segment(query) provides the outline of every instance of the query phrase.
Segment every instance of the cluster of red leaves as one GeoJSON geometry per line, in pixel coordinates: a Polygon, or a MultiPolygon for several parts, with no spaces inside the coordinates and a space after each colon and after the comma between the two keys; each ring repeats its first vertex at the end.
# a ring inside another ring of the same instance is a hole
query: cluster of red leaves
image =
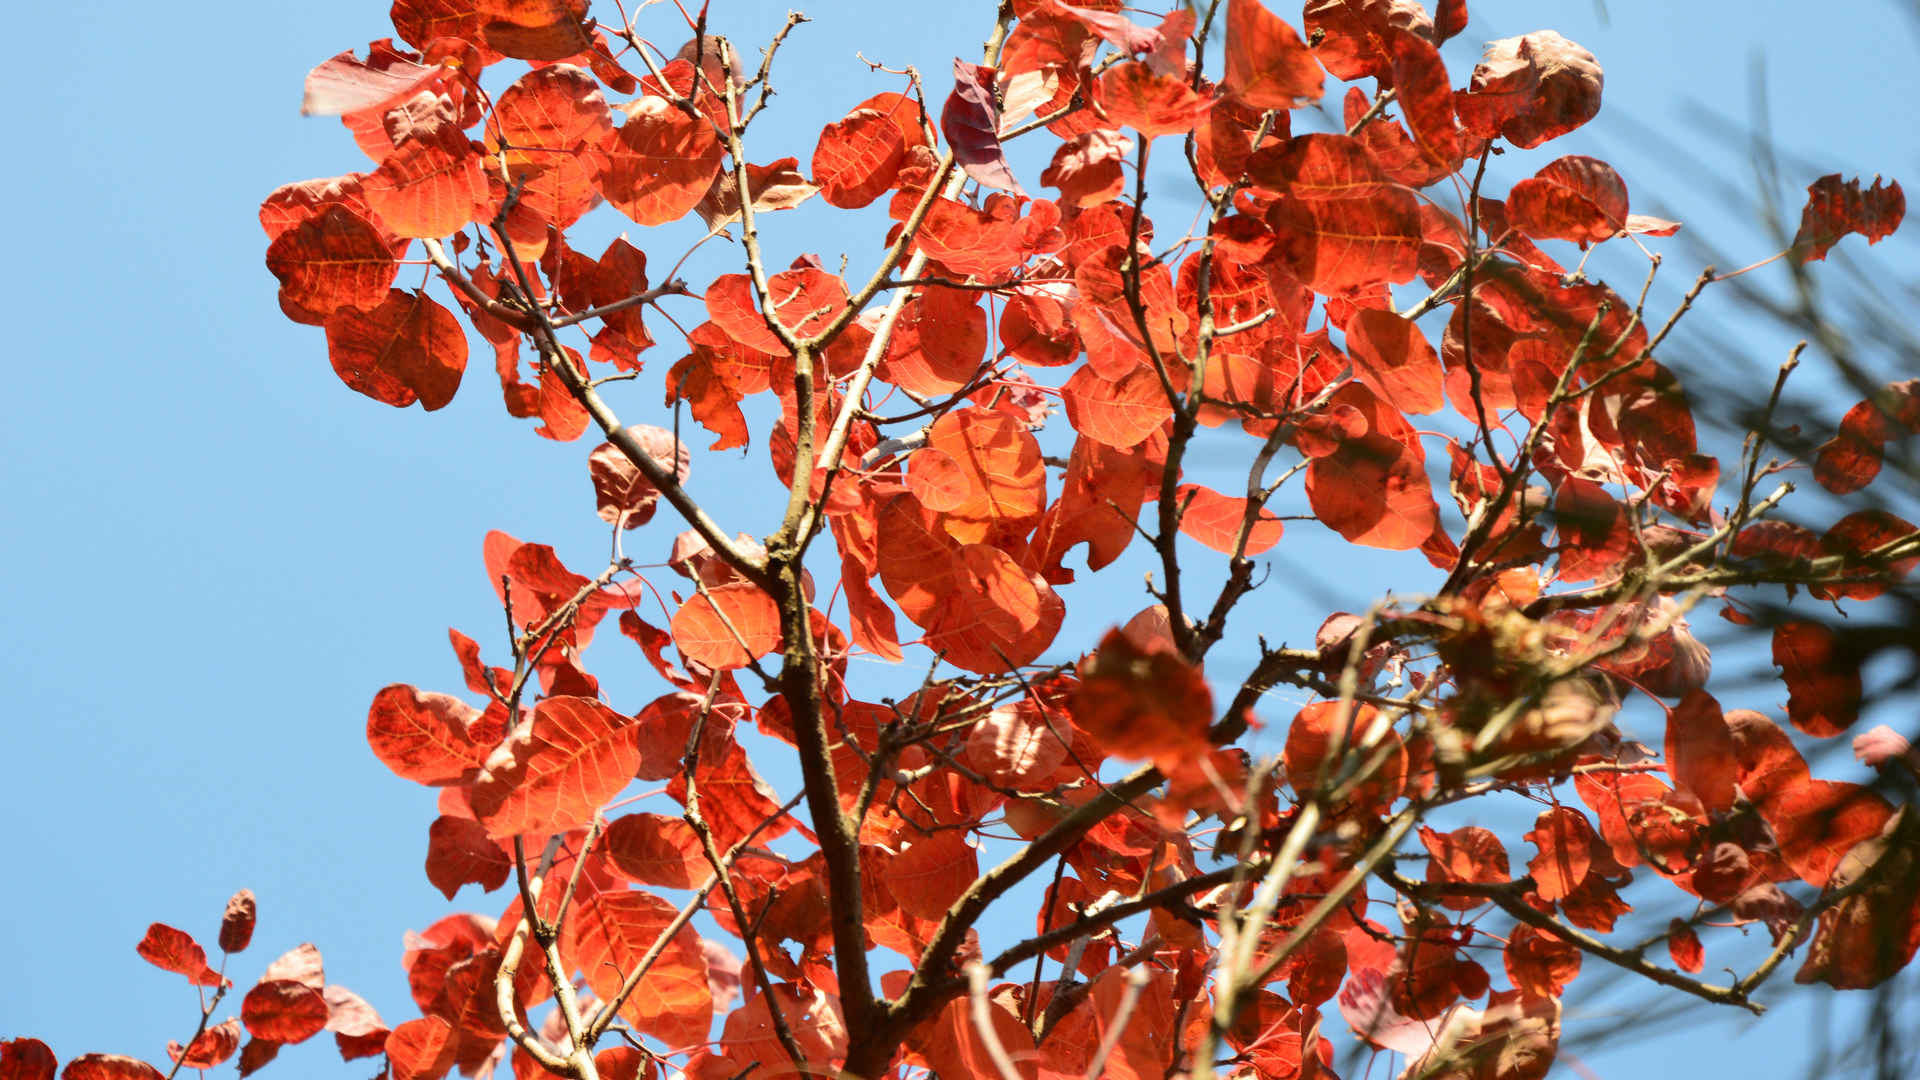
{"type": "MultiPolygon", "coordinates": [[[[1273,975],[1225,1024],[1227,1042],[1262,1080],[1331,1074],[1320,1009],[1333,998],[1358,1036],[1454,1077],[1535,1080],[1554,1059],[1561,994],[1582,967],[1572,940],[1523,920],[1501,950],[1510,989],[1492,990],[1470,914],[1495,901],[1602,933],[1631,909],[1621,893],[1639,867],[1782,937],[1801,910],[1780,883],[1862,888],[1824,910],[1801,976],[1853,987],[1883,980],[1915,951],[1913,826],[1866,787],[1815,780],[1783,728],[1706,694],[1707,654],[1666,601],[1554,610],[1553,583],[1613,583],[1704,538],[1721,467],[1698,449],[1687,398],[1624,297],[1563,267],[1537,245],[1672,234],[1679,224],[1632,213],[1626,182],[1602,160],[1566,155],[1455,213],[1416,193],[1501,149],[1541,147],[1597,115],[1604,80],[1593,54],[1550,30],[1493,42],[1459,89],[1438,52],[1467,22],[1464,2],[1307,0],[1299,30],[1257,0],[1225,4],[1225,67],[1216,83],[1190,67],[1192,11],[1138,21],[1115,1],[1018,0],[995,64],[954,63],[955,87],[935,118],[917,97],[880,92],[823,128],[808,159],[736,160],[750,87],[727,50],[690,48],[638,79],[580,0],[399,1],[390,39],[325,62],[308,77],[307,112],[342,116],[371,169],[279,188],[260,209],[283,311],[326,332],[330,359],[348,387],[393,406],[443,407],[460,386],[467,340],[451,308],[393,285],[401,256],[420,240],[494,354],[507,412],[566,442],[595,421],[578,389],[599,372],[636,373],[653,343],[639,304],[682,288],[649,289],[645,253],[622,237],[595,258],[570,247],[566,230],[601,200],[643,227],[698,213],[710,228],[811,199],[849,211],[881,202],[924,281],[886,314],[848,311],[872,296],[809,257],[711,281],[663,386],[723,450],[752,442],[743,402],[770,393],[780,416],[763,440],[776,477],[809,493],[838,551],[834,600],[805,596],[821,716],[796,718],[787,692],[755,702],[741,683],[786,642],[782,601],[692,531],[672,542],[665,629],[641,616],[649,581],[570,571],[551,548],[491,533],[484,562],[515,629],[514,667],[487,666],[476,641],[452,633],[466,688],[487,705],[397,684],[375,695],[366,736],[395,774],[441,789],[425,872],[450,899],[466,883],[496,891],[541,850],[539,907],[560,970],[702,1080],[776,1061],[830,1071],[865,1037],[842,1014],[835,931],[836,871],[826,847],[789,859],[764,846],[787,832],[814,843],[754,770],[743,729],[804,747],[817,720],[829,741],[817,772],[851,824],[866,947],[944,963],[981,877],[976,835],[991,821],[1033,841],[1099,797],[1104,761],[1152,763],[1165,785],[1073,836],[1036,928],[1060,931],[1113,902],[1200,877],[1192,829],[1209,816],[1264,851],[1311,805],[1340,824],[1308,848],[1254,954],[1273,952],[1393,817],[1459,788],[1473,768],[1543,800],[1522,878],[1487,828],[1421,829],[1432,899],[1379,923],[1364,878],[1273,975]],[[1358,663],[1363,685],[1437,652],[1429,723],[1415,732],[1373,705],[1316,701],[1292,718],[1275,779],[1217,740],[1248,718],[1219,718],[1188,629],[1151,607],[1074,664],[1012,679],[1056,646],[1077,547],[1097,573],[1133,544],[1147,503],[1196,543],[1243,561],[1283,539],[1257,481],[1241,496],[1182,481],[1174,464],[1197,422],[1298,452],[1311,515],[1352,544],[1420,552],[1454,584],[1353,656],[1363,619],[1336,614],[1321,632],[1319,669],[1358,663]],[[1166,140],[1186,141],[1196,182],[1218,203],[1202,234],[1160,253],[1133,186],[1166,140]],[[1530,491],[1517,492],[1483,441],[1447,441],[1449,496],[1470,534],[1450,535],[1413,417],[1451,411],[1479,428],[1533,425],[1530,491]],[[630,714],[607,704],[581,653],[608,611],[671,690],[630,714]],[[963,673],[900,702],[863,702],[847,679],[853,654],[897,661],[916,643],[963,673]],[[1620,687],[1669,700],[1664,767],[1637,760],[1612,726],[1620,687]],[[1060,140],[1032,197],[1018,181],[1003,141],[1041,127],[1060,140]],[[1322,102],[1327,74],[1347,82],[1340,132],[1294,134],[1290,111],[1322,102]],[[676,905],[649,890],[689,890],[749,960],[676,924],[676,905]],[[659,781],[684,813],[603,813],[634,780],[659,781]],[[1037,432],[1056,393],[1072,433],[1057,483],[1037,432]],[[894,395],[925,404],[909,436],[877,417],[894,395]],[[492,99],[477,76],[508,57],[531,69],[492,99]],[[799,441],[839,421],[845,455],[825,461],[799,441]],[[586,356],[556,343],[551,329],[595,322],[586,356]],[[1419,282],[1434,294],[1418,311],[1396,309],[1394,288],[1419,282]],[[1541,670],[1582,654],[1589,671],[1540,683],[1541,670]],[[942,142],[976,194],[945,185],[942,142]],[[1437,347],[1416,316],[1450,306],[1437,347]],[[1585,811],[1551,796],[1569,776],[1585,811]]],[[[1111,1075],[1161,1078],[1213,1023],[1214,909],[1156,906],[1150,963],[1125,970],[1109,933],[1044,950],[1088,978],[939,998],[899,1034],[900,1063],[954,1075],[1082,1076],[1100,1052],[1111,1075]]],[[[423,1014],[384,1036],[391,1075],[428,1078],[494,1061],[508,1032],[493,986],[528,922],[517,894],[497,917],[453,915],[407,943],[408,984],[423,1014]]],[[[644,526],[693,462],[676,428],[632,427],[588,456],[599,515],[618,530],[644,526]]],[[[1831,556],[1858,579],[1817,586],[1822,597],[1868,599],[1882,587],[1874,551],[1913,527],[1866,511],[1820,535],[1767,520],[1747,525],[1732,553],[1767,566],[1831,556]]],[[[1859,662],[1814,623],[1789,622],[1774,631],[1794,726],[1815,737],[1838,734],[1859,709],[1859,662]]],[[[1816,182],[1793,251],[1816,260],[1848,232],[1880,240],[1905,211],[1899,185],[1816,182]]],[[[1851,411],[1816,469],[1836,493],[1868,483],[1892,434],[1916,428],[1911,383],[1851,411]]],[[[278,974],[255,1041],[287,1042],[316,1017],[314,979],[278,974]]],[[[598,1053],[602,1075],[653,1077],[663,1056],[622,1048],[598,1053]]],[[[540,963],[518,967],[513,1020],[554,993],[540,963]]],[[[1697,972],[1704,948],[1689,922],[1669,932],[1675,965],[1697,972]]],[[[948,971],[883,974],[881,992],[908,1000],[948,971]]],[[[155,943],[198,980],[190,948],[155,943]]],[[[539,1069],[525,1045],[511,1046],[516,1076],[539,1069]]]]}
{"type": "MultiPolygon", "coordinates": [[[[185,1046],[173,1040],[166,1049],[175,1069],[211,1070],[237,1055],[239,1074],[245,1077],[273,1060],[282,1046],[303,1042],[324,1031],[332,1031],[343,1061],[386,1054],[389,1030],[371,1006],[351,990],[325,982],[320,953],[312,944],[301,944],[269,964],[241,1001],[240,1017],[213,1023],[213,1013],[233,984],[223,975],[226,958],[246,950],[253,937],[258,906],[251,890],[241,890],[227,902],[216,941],[223,955],[219,972],[209,966],[205,949],[188,933],[163,923],[153,923],[135,948],[141,957],[162,970],[181,975],[202,992],[201,1024],[185,1046]],[[207,1000],[205,989],[215,990],[207,1000]]],[[[124,1055],[90,1053],[73,1057],[59,1074],[68,1080],[161,1080],[163,1074],[147,1061],[124,1055]]],[[[23,1037],[0,1043],[0,1076],[10,1080],[53,1080],[58,1060],[41,1040],[23,1037]]]]}

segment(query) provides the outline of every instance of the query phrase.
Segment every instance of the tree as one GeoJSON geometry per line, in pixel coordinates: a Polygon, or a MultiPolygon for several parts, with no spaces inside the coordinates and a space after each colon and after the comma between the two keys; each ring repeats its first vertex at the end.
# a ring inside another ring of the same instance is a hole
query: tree
{"type": "MultiPolygon", "coordinates": [[[[1409,1058],[1409,1075],[1540,1076],[1554,1057],[1562,992],[1582,971],[1611,966],[1692,996],[1757,1011],[1756,991],[1799,953],[1798,979],[1874,986],[1910,960],[1916,944],[1914,825],[1882,792],[1815,778],[1790,736],[1764,714],[1721,707],[1686,617],[1703,597],[1766,634],[1789,695],[1788,720],[1803,735],[1849,730],[1873,653],[1901,646],[1896,626],[1831,627],[1772,598],[1864,602],[1897,587],[1920,546],[1913,526],[1878,508],[1855,509],[1821,530],[1784,519],[1767,422],[1728,465],[1701,452],[1682,380],[1656,358],[1704,273],[1664,320],[1534,242],[1636,245],[1677,225],[1631,213],[1625,182],[1604,161],[1571,156],[1519,168],[1502,200],[1480,195],[1492,157],[1536,149],[1594,117],[1599,64],[1551,30],[1496,42],[1459,91],[1436,44],[1464,26],[1464,5],[1308,4],[1298,30],[1254,0],[1123,14],[1113,4],[1008,3],[993,20],[981,63],[955,62],[953,91],[890,80],[798,156],[756,165],[745,144],[777,140],[769,110],[781,30],[754,64],[708,31],[705,10],[679,22],[585,22],[584,3],[482,3],[467,12],[401,0],[393,27],[412,50],[381,42],[323,63],[308,78],[308,112],[341,116],[379,166],[369,173],[287,185],[262,205],[269,266],[294,321],[324,327],[329,360],[350,387],[389,406],[450,402],[468,350],[463,318],[492,347],[509,415],[573,442],[593,428],[607,441],[585,456],[613,553],[590,576],[549,547],[493,533],[483,553],[511,633],[497,646],[452,634],[468,697],[391,685],[374,696],[366,725],[373,752],[401,776],[442,790],[428,875],[450,898],[465,884],[496,894],[422,934],[406,955],[421,1016],[390,1027],[327,987],[315,952],[277,960],[244,998],[239,1021],[214,1024],[225,981],[189,936],[156,924],[141,954],[215,993],[181,1059],[244,1069],[331,1026],[345,1056],[382,1055],[396,1077],[435,1076],[510,1052],[514,1070],[601,1076],[678,1069],[691,1077],[843,1068],[851,1074],[1317,1074],[1330,1069],[1336,1032],[1409,1058]],[[1420,553],[1431,566],[1366,612],[1333,612],[1307,647],[1269,647],[1247,601],[1298,509],[1354,545],[1420,553]],[[642,227],[697,214],[739,237],[738,268],[696,289],[649,275],[645,233],[592,256],[569,245],[568,231],[601,199],[642,227]],[[767,265],[768,214],[817,198],[849,213],[887,200],[876,265],[845,275],[807,259],[767,265]],[[697,499],[713,450],[766,446],[785,512],[761,540],[712,519],[697,499]],[[1062,637],[1067,600],[1144,548],[1156,563],[1141,613],[1102,638],[1062,637]],[[667,692],[641,703],[612,702],[587,664],[594,631],[610,616],[667,692]],[[1173,238],[1144,212],[1170,157],[1204,207],[1200,224],[1173,238]],[[1265,760],[1246,749],[1266,693],[1283,685],[1315,697],[1265,760]],[[1646,937],[1622,893],[1695,897],[1692,913],[1646,937]],[[1057,139],[1035,199],[1021,188],[1006,150],[1046,130],[1057,139]],[[1245,462],[1244,486],[1230,493],[1187,480],[1199,450],[1245,462]],[[625,555],[626,533],[652,524],[663,500],[686,531],[635,534],[669,555],[663,572],[625,555]],[[416,241],[450,299],[391,287],[416,241]],[[1342,131],[1310,132],[1327,74],[1356,84],[1343,97],[1342,131]],[[783,806],[759,777],[791,760],[801,791],[783,806]],[[639,375],[661,374],[665,403],[613,398],[639,375]],[[662,326],[685,338],[685,356],[643,368],[662,326]],[[1659,755],[1615,723],[1658,710],[1659,755]],[[1217,647],[1237,637],[1258,651],[1250,669],[1224,671],[1217,647]],[[1727,984],[1700,979],[1707,944],[1743,973],[1727,984]],[[1763,925],[1771,940],[1751,954],[1717,925],[1763,925]],[[848,662],[894,660],[924,679],[873,677],[848,662]],[[1480,950],[1497,945],[1508,988],[1493,990],[1480,950]]],[[[1818,261],[1845,235],[1887,236],[1904,210],[1898,184],[1821,179],[1811,189],[1788,263],[1818,261]]],[[[1891,440],[1920,427],[1912,382],[1887,387],[1810,457],[1828,491],[1862,490],[1891,440]]],[[[52,1054],[29,1038],[5,1044],[7,1076],[51,1075],[52,1054]]],[[[151,1066],[96,1055],[73,1059],[74,1077],[151,1075],[151,1066]]],[[[222,927],[222,952],[244,949],[251,903],[243,895],[222,927]]]]}

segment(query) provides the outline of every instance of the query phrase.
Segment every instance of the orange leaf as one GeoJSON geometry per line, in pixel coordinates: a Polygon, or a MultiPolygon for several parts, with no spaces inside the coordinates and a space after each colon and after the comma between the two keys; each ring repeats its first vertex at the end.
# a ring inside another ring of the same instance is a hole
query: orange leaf
{"type": "Polygon", "coordinates": [[[416,133],[400,142],[365,182],[365,196],[385,227],[403,237],[427,238],[447,236],[485,214],[492,200],[482,157],[453,120],[416,133]]]}
{"type": "MultiPolygon", "coordinates": [[[[1507,853],[1498,836],[1489,830],[1478,826],[1465,826],[1448,833],[1439,833],[1423,825],[1420,830],[1420,837],[1429,854],[1426,876],[1428,882],[1450,883],[1497,884],[1509,881],[1510,870],[1507,853]]],[[[1443,906],[1456,911],[1468,911],[1487,903],[1484,898],[1443,894],[1439,901],[1443,906]]]]}
{"type": "Polygon", "coordinates": [[[1526,834],[1526,838],[1537,846],[1538,854],[1527,863],[1541,900],[1551,902],[1562,900],[1579,888],[1589,872],[1593,843],[1597,838],[1588,819],[1577,810],[1562,806],[1543,811],[1537,819],[1534,829],[1526,834]]]}
{"type": "Polygon", "coordinates": [[[1387,403],[1405,413],[1426,414],[1440,411],[1446,404],[1443,386],[1444,375],[1439,356],[1415,323],[1390,311],[1368,308],[1360,310],[1347,326],[1347,349],[1358,373],[1387,403]]]}
{"type": "Polygon", "coordinates": [[[909,145],[905,125],[908,118],[917,124],[918,106],[900,94],[884,94],[852,110],[845,118],[823,127],[811,161],[814,182],[820,185],[823,200],[836,207],[853,210],[867,205],[893,186],[909,145]]]}
{"type": "Polygon", "coordinates": [[[449,695],[420,691],[404,684],[393,684],[378,691],[369,709],[366,737],[375,755],[400,777],[424,784],[437,785],[461,782],[482,764],[487,749],[475,744],[468,733],[481,716],[478,710],[449,695]]]}
{"type": "Polygon", "coordinates": [[[943,530],[962,543],[975,543],[992,536],[1024,536],[1037,521],[1046,502],[1046,479],[1038,443],[1023,423],[1005,414],[976,407],[947,412],[929,428],[928,445],[950,455],[970,481],[970,497],[962,504],[939,515],[943,530]]]}
{"type": "Polygon", "coordinates": [[[1094,84],[1094,101],[1112,126],[1130,126],[1148,140],[1159,135],[1183,134],[1191,130],[1210,105],[1209,101],[1197,95],[1182,76],[1156,74],[1147,62],[1134,61],[1118,65],[1105,73],[1094,84]]]}
{"type": "Polygon", "coordinates": [[[496,837],[561,829],[585,823],[633,778],[640,763],[638,724],[590,698],[562,696],[541,700],[530,722],[524,722],[509,739],[488,756],[485,768],[471,789],[474,813],[496,837]]]}
{"type": "Polygon", "coordinates": [[[385,1050],[394,1080],[428,1080],[445,1074],[452,1065],[458,1040],[457,1034],[444,1018],[430,1015],[402,1023],[391,1031],[386,1039],[385,1050]]]}
{"type": "Polygon", "coordinates": [[[1845,855],[1858,843],[1878,833],[1894,812],[1888,801],[1870,788],[1854,783],[1807,780],[1772,793],[1759,807],[1760,814],[1773,831],[1781,855],[1796,874],[1810,885],[1823,888],[1845,855]]]}
{"type": "Polygon", "coordinates": [[[521,182],[520,202],[561,230],[573,224],[599,198],[594,179],[606,166],[603,147],[613,131],[609,109],[597,83],[585,70],[567,65],[555,65],[531,70],[500,94],[486,127],[486,144],[510,182],[521,182]]]}
{"type": "Polygon", "coordinates": [[[1138,445],[1160,430],[1174,411],[1154,369],[1138,365],[1117,380],[1104,379],[1090,363],[1077,369],[1060,390],[1070,424],[1085,437],[1094,439],[1118,450],[1125,450],[1138,445]]]}
{"type": "Polygon", "coordinates": [[[1182,533],[1223,554],[1251,556],[1261,554],[1273,547],[1283,535],[1284,522],[1264,507],[1259,510],[1247,534],[1243,551],[1236,551],[1236,542],[1243,524],[1248,500],[1243,497],[1228,497],[1201,485],[1185,484],[1177,488],[1175,497],[1183,507],[1179,528],[1182,533]]]}
{"type": "Polygon", "coordinates": [[[691,597],[673,616],[669,629],[683,656],[713,669],[740,668],[781,645],[780,615],[775,601],[757,586],[746,582],[732,582],[708,589],[705,594],[691,597]]]}
{"type": "Polygon", "coordinates": [[[624,107],[629,117],[622,126],[608,133],[601,145],[606,160],[595,181],[607,200],[640,225],[656,225],[678,220],[700,203],[719,171],[724,150],[705,119],[687,116],[663,97],[648,94],[624,107]]]}
{"type": "Polygon", "coordinates": [[[1331,453],[1311,460],[1304,485],[1313,511],[1320,520],[1352,543],[1395,550],[1409,550],[1420,546],[1434,532],[1438,511],[1424,467],[1399,442],[1371,432],[1362,438],[1345,440],[1331,453]]]}
{"type": "Polygon", "coordinates": [[[1308,201],[1367,198],[1386,190],[1389,183],[1361,140],[1342,134],[1307,133],[1254,153],[1245,164],[1248,174],[1255,183],[1291,197],[1308,201]]]}
{"type": "Polygon", "coordinates": [[[1276,238],[1275,253],[1294,276],[1317,292],[1335,293],[1384,281],[1394,283],[1410,281],[1417,273],[1422,234],[1417,203],[1409,190],[1388,189],[1366,198],[1318,200],[1283,199],[1275,202],[1266,219],[1276,238]]]}
{"type": "Polygon", "coordinates": [[[1159,470],[1143,445],[1129,450],[1116,450],[1084,434],[1074,443],[1059,497],[1049,506],[1035,531],[1034,544],[1043,554],[1039,561],[1049,580],[1060,583],[1073,578],[1061,565],[1067,551],[1083,542],[1089,544],[1088,569],[1097,570],[1117,559],[1135,536],[1134,524],[1149,484],[1157,489],[1159,470]]]}
{"type": "Polygon", "coordinates": [[[1503,962],[1511,984],[1531,997],[1558,998],[1563,988],[1577,977],[1581,967],[1582,955],[1577,946],[1530,925],[1523,924],[1514,929],[1503,952],[1503,962]]]}
{"type": "MultiPolygon", "coordinates": [[[[675,916],[675,906],[658,897],[639,891],[597,893],[570,914],[564,930],[573,944],[570,950],[595,994],[605,1001],[616,995],[627,972],[654,946],[675,916]]],[[[682,926],[621,1008],[621,1016],[643,1032],[674,1048],[704,1042],[711,1026],[713,1001],[708,981],[708,965],[692,927],[682,926]]]]}
{"type": "Polygon", "coordinates": [[[1259,0],[1229,0],[1226,27],[1226,54],[1223,86],[1240,100],[1257,109],[1289,110],[1317,103],[1323,93],[1324,77],[1321,67],[1293,27],[1268,10],[1259,0]]]}

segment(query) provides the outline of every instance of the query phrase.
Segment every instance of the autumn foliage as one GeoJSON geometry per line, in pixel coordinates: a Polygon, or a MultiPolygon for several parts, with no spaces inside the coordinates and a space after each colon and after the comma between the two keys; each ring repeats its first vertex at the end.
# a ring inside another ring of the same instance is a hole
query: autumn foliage
{"type": "MultiPolygon", "coordinates": [[[[342,383],[376,402],[435,410],[466,393],[471,344],[490,360],[508,416],[579,450],[614,555],[603,562],[495,531],[479,546],[511,634],[448,632],[459,676],[372,692],[366,740],[396,775],[440,792],[425,833],[428,880],[468,908],[409,936],[402,963],[418,1016],[382,1018],[324,978],[311,945],[272,963],[229,1021],[213,1015],[229,983],[189,935],[156,923],[139,954],[204,991],[201,1028],[173,1058],[200,1069],[238,1055],[242,1076],[321,1031],[401,1080],[496,1068],[569,1077],[910,1076],[1320,1078],[1354,1041],[1399,1055],[1410,1075],[1533,1080],[1554,1062],[1568,986],[1611,964],[1677,993],[1748,1010],[1776,971],[1846,989],[1880,984],[1920,948],[1920,824],[1873,786],[1819,779],[1801,748],[1853,730],[1872,643],[1822,620],[1814,600],[1850,608],[1899,587],[1920,553],[1915,526],[1880,508],[1853,507],[1823,527],[1786,515],[1765,423],[1726,461],[1703,452],[1683,377],[1660,349],[1712,271],[1666,319],[1582,270],[1594,244],[1644,251],[1682,226],[1634,212],[1628,182],[1606,161],[1540,149],[1601,113],[1601,61],[1551,29],[1488,43],[1472,71],[1448,71],[1438,45],[1468,28],[1465,3],[1217,0],[1155,16],[1105,0],[981,4],[985,53],[922,79],[878,71],[810,145],[771,123],[783,28],[757,55],[718,38],[727,14],[644,5],[635,22],[586,0],[394,2],[391,36],[325,61],[307,77],[305,112],[340,117],[369,161],[362,170],[276,189],[259,211],[282,311],[319,330],[342,383]],[[1316,640],[1284,648],[1260,638],[1261,557],[1308,528],[1408,557],[1365,612],[1328,612],[1316,640]],[[1780,691],[1719,690],[1688,618],[1707,597],[1771,645],[1780,691]],[[848,212],[850,266],[822,256],[769,266],[760,235],[805,203],[848,212]],[[699,501],[711,451],[744,447],[773,512],[754,538],[699,501]],[[1138,587],[1109,570],[1131,549],[1155,568],[1131,618],[1094,641],[1062,634],[1067,605],[1138,587]],[[647,229],[692,216],[738,240],[727,273],[695,283],[647,229]],[[1197,439],[1245,469],[1231,490],[1187,478],[1197,439]],[[598,253],[574,247],[569,229],[592,211],[634,226],[598,253]],[[645,671],[653,700],[612,700],[591,668],[645,671]],[[1149,200],[1149,168],[1193,186],[1149,200]],[[1635,908],[1678,900],[1686,914],[1648,922],[1635,908]],[[1665,718],[1636,741],[1615,720],[1665,718]],[[1232,638],[1250,666],[1209,655],[1232,638]]],[[[1920,430],[1920,385],[1908,380],[1858,403],[1806,463],[1831,494],[1866,489],[1894,443],[1920,430]]],[[[1875,243],[1901,222],[1899,184],[1816,179],[1787,259],[1814,262],[1855,233],[1875,243]]],[[[0,1078],[52,1077],[54,1055],[28,1037],[4,1044],[0,1078]]],[[[75,1080],[159,1075],[133,1059],[80,1056],[64,1069],[75,1080]]],[[[243,893],[219,932],[224,955],[245,948],[253,902],[243,893]]],[[[1861,735],[1874,764],[1912,760],[1896,733],[1861,735]]]]}

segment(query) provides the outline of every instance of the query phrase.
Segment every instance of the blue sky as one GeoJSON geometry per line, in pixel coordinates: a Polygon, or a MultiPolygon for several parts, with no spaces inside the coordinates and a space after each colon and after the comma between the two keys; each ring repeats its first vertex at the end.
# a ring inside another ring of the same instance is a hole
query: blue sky
{"type": "MultiPolygon", "coordinates": [[[[347,391],[329,369],[320,332],[280,316],[254,211],[277,184],[363,167],[337,122],[298,116],[302,76],[314,63],[388,33],[382,3],[244,4],[218,0],[170,10],[99,2],[25,6],[12,18],[17,54],[0,74],[13,104],[10,165],[0,176],[16,251],[5,267],[15,405],[0,432],[0,481],[10,570],[0,577],[0,654],[11,693],[12,768],[0,804],[14,837],[0,907],[0,1038],[34,1034],[65,1058],[94,1049],[163,1060],[166,1040],[190,1035],[197,1012],[184,981],[145,966],[132,951],[149,921],[168,921],[210,941],[224,898],[243,885],[260,894],[260,934],[232,972],[245,986],[275,954],[305,940],[322,948],[330,979],[360,991],[394,1024],[414,1016],[399,967],[401,934],[457,909],[495,913],[503,902],[468,890],[450,907],[420,872],[434,794],[391,776],[363,743],[366,702],[389,681],[457,689],[448,625],[490,642],[499,617],[480,562],[481,536],[498,527],[586,564],[605,550],[583,459],[595,440],[554,445],[503,415],[481,354],[459,399],[432,416],[387,408],[347,391]]],[[[1595,51],[1608,76],[1604,110],[1582,133],[1496,164],[1500,190],[1560,153],[1595,153],[1618,166],[1640,211],[1659,213],[1749,259],[1770,253],[1749,211],[1716,187],[1752,188],[1743,148],[1709,134],[1703,111],[1747,127],[1761,69],[1775,138],[1818,168],[1787,167],[1781,196],[1792,213],[1819,172],[1920,178],[1920,137],[1910,119],[1917,24],[1878,0],[1807,4],[1734,0],[1539,4],[1472,2],[1473,23],[1447,52],[1458,83],[1482,41],[1550,26],[1595,51]]],[[[808,156],[819,126],[899,79],[873,75],[852,54],[919,67],[942,92],[952,56],[976,57],[992,6],[827,0],[793,36],[777,67],[780,94],[751,157],[808,156]]],[[[1798,1070],[1814,1042],[1809,1008],[1790,1004],[1757,1029],[1726,1020],[1576,1050],[1598,1076],[1798,1070]]],[[[1352,553],[1302,522],[1275,552],[1276,587],[1258,609],[1269,639],[1310,637],[1330,595],[1354,606],[1390,587],[1430,587],[1419,558],[1352,553]]],[[[728,527],[764,533],[778,514],[760,445],[747,454],[696,459],[693,486],[728,527]]],[[[863,233],[829,214],[798,211],[768,222],[776,262],[810,251],[868,266],[881,236],[872,214],[863,233]]],[[[1673,352],[1747,365],[1765,381],[1788,345],[1712,292],[1696,317],[1729,352],[1673,352]]],[[[1147,602],[1124,572],[1109,586],[1078,591],[1057,651],[1072,652],[1147,602]]],[[[1920,280],[1912,230],[1872,250],[1850,239],[1843,253],[1893,283],[1920,280]]],[[[714,1],[715,26],[755,45],[782,23],[785,4],[714,1]]],[[[615,401],[629,422],[658,420],[658,376],[681,353],[667,326],[643,381],[615,401]]],[[[620,705],[635,709],[658,690],[618,671],[634,658],[600,645],[597,669],[620,705]]],[[[275,1067],[304,1074],[360,1076],[316,1040],[275,1067]]],[[[696,235],[686,225],[634,236],[663,267],[696,235]]],[[[1639,989],[1568,1018],[1572,1033],[1650,1000],[1639,989]]],[[[1668,240],[1667,292],[1677,294],[1699,265],[1684,243],[1668,240]]],[[[662,557],[673,530],[666,515],[627,544],[640,559],[662,557]]],[[[669,50],[681,40],[665,4],[644,13],[669,50]]],[[[730,252],[709,244],[689,275],[724,273],[730,252]]],[[[624,220],[603,209],[587,242],[593,252],[624,220]]],[[[1200,459],[1202,480],[1230,477],[1230,459],[1200,459]]],[[[1731,704],[1776,707],[1776,686],[1731,704]]],[[[1030,189],[1040,166],[1016,159],[1030,189]]]]}

